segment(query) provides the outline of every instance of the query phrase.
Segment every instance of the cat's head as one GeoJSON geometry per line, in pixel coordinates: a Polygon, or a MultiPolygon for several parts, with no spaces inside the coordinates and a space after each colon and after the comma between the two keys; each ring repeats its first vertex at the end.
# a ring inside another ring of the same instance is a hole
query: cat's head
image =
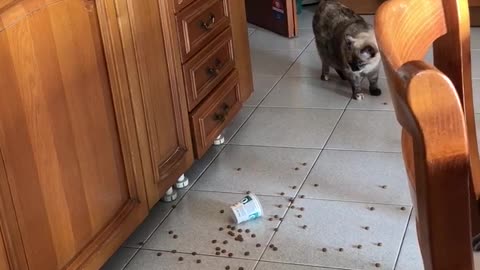
{"type": "Polygon", "coordinates": [[[345,38],[346,46],[348,51],[348,63],[352,70],[353,71],[358,71],[363,69],[366,65],[371,64],[376,64],[380,62],[380,55],[375,35],[373,30],[366,32],[362,32],[355,36],[347,35],[345,38]]]}

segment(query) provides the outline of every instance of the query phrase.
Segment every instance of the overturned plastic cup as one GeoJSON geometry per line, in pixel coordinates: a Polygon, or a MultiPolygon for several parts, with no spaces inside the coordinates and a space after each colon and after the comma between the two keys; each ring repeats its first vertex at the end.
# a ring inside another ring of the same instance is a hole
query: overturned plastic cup
{"type": "Polygon", "coordinates": [[[248,194],[239,202],[231,206],[231,209],[233,213],[233,216],[237,224],[256,219],[263,216],[263,209],[259,200],[256,195],[252,194],[248,194]]]}

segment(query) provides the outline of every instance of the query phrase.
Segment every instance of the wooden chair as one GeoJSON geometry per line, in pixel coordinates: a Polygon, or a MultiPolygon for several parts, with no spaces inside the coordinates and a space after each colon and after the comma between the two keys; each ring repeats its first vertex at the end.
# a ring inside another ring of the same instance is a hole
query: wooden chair
{"type": "Polygon", "coordinates": [[[470,270],[474,269],[471,243],[473,234],[478,233],[478,207],[477,200],[480,194],[480,163],[478,154],[473,107],[471,70],[469,9],[467,0],[391,0],[384,3],[377,12],[375,26],[377,38],[390,88],[397,118],[402,127],[402,149],[417,217],[417,233],[426,270],[470,270]],[[432,44],[434,49],[434,67],[422,61],[432,44]]]}

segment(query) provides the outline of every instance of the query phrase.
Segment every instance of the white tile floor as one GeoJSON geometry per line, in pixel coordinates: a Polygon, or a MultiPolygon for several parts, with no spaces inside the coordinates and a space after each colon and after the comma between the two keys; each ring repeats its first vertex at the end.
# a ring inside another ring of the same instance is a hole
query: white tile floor
{"type": "MultiPolygon", "coordinates": [[[[239,115],[226,131],[228,145],[213,147],[202,160],[196,162],[187,174],[193,183],[188,190],[181,191],[174,210],[170,204],[158,203],[147,219],[102,269],[109,270],[177,270],[198,269],[203,270],[226,269],[227,264],[231,269],[280,270],[374,269],[423,270],[416,239],[414,223],[411,217],[411,203],[400,151],[400,130],[395,118],[385,80],[379,81],[384,94],[379,97],[366,96],[364,102],[351,101],[349,85],[333,76],[330,82],[319,81],[320,61],[312,41],[311,23],[312,9],[306,9],[299,19],[300,37],[289,40],[250,25],[249,29],[251,44],[255,86],[255,92],[239,115]],[[245,238],[244,242],[235,241],[223,228],[232,222],[228,215],[219,212],[242,197],[247,190],[257,193],[265,209],[265,217],[239,226],[245,238]],[[289,202],[289,197],[297,197],[293,204],[289,202]],[[277,252],[270,248],[271,243],[277,247],[277,252]],[[179,237],[174,240],[170,230],[179,237]],[[215,255],[219,247],[221,256],[215,255]]],[[[472,29],[472,52],[476,110],[480,109],[480,29],[472,29]]]]}

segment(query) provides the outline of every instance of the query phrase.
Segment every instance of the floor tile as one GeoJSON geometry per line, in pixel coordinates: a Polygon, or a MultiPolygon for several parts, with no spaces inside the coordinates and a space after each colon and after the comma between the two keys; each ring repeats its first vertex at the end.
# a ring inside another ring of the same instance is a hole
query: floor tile
{"type": "Polygon", "coordinates": [[[369,85],[368,81],[365,80],[363,84],[364,94],[365,92],[364,100],[360,101],[353,101],[348,104],[347,110],[383,110],[392,111],[394,110],[392,102],[390,90],[387,81],[383,78],[379,78],[378,87],[382,90],[382,94],[379,96],[372,96],[368,94],[369,85]]]}
{"type": "Polygon", "coordinates": [[[378,111],[350,111],[345,112],[327,144],[326,149],[356,150],[390,152],[401,152],[401,129],[396,119],[394,112],[378,111]]]}
{"type": "Polygon", "coordinates": [[[195,160],[193,164],[190,168],[185,174],[186,177],[189,178],[190,184],[189,182],[189,187],[191,187],[195,182],[208,167],[211,163],[218,155],[220,153],[224,146],[220,146],[212,146],[204,155],[200,160],[195,160]]]}
{"type": "Polygon", "coordinates": [[[146,249],[163,250],[171,251],[172,250],[189,253],[194,252],[205,255],[215,255],[216,246],[226,250],[226,253],[220,256],[226,257],[228,253],[233,253],[233,257],[238,258],[259,259],[274,231],[272,230],[280,223],[277,221],[268,221],[267,217],[276,215],[283,216],[286,211],[288,201],[284,198],[280,197],[268,197],[258,196],[261,202],[265,213],[265,217],[237,226],[238,229],[246,230],[247,229],[251,230],[250,235],[243,233],[245,241],[241,242],[235,241],[233,237],[228,235],[228,230],[219,231],[220,227],[226,228],[226,226],[233,223],[229,207],[242,199],[244,195],[239,194],[204,192],[190,190],[183,200],[177,206],[165,222],[161,225],[150,239],[145,246],[146,249]],[[176,239],[172,238],[175,233],[179,237],[176,239]],[[249,256],[244,255],[246,251],[250,252],[249,256]],[[285,206],[281,208],[276,207],[281,204],[285,206]],[[255,238],[251,238],[251,234],[256,234],[255,238]],[[229,244],[222,244],[226,239],[229,244]],[[261,244],[261,247],[256,247],[257,243],[261,244]],[[225,213],[220,213],[220,210],[225,210],[225,213]],[[218,241],[215,245],[212,240],[218,241]],[[169,234],[172,230],[174,234],[169,234]]]}
{"type": "MultiPolygon", "coordinates": [[[[417,238],[417,232],[416,227],[415,216],[412,214],[405,237],[399,256],[397,264],[395,270],[424,270],[423,261],[420,249],[417,238]]],[[[480,252],[474,252],[474,269],[480,269],[480,252]]]]}
{"type": "Polygon", "coordinates": [[[101,269],[102,270],[122,270],[134,256],[137,253],[138,249],[128,248],[119,248],[121,249],[117,250],[115,254],[105,263],[101,269]]]}
{"type": "Polygon", "coordinates": [[[294,202],[296,208],[289,211],[271,243],[279,250],[268,249],[261,260],[337,268],[360,269],[393,269],[393,268],[408,220],[410,209],[401,210],[399,206],[381,205],[371,205],[345,202],[299,199],[294,202]],[[295,210],[304,207],[305,211],[295,210]],[[380,267],[376,267],[375,263],[380,263],[380,267]],[[304,225],[308,225],[306,229],[302,229],[304,225]],[[369,207],[374,207],[373,212],[369,207]],[[366,231],[365,226],[370,227],[366,231]],[[300,219],[299,214],[303,215],[300,219]]]}
{"type": "Polygon", "coordinates": [[[315,40],[312,40],[312,41],[307,47],[305,50],[305,51],[310,52],[318,52],[316,45],[316,44],[315,40]]]}
{"type": "Polygon", "coordinates": [[[424,269],[423,265],[423,261],[421,255],[418,243],[417,236],[415,221],[415,217],[413,214],[408,226],[399,256],[396,268],[396,270],[422,270],[424,269]]]}
{"type": "Polygon", "coordinates": [[[480,50],[480,27],[473,27],[475,28],[471,28],[471,49],[474,50],[480,50]]]}
{"type": "Polygon", "coordinates": [[[408,179],[404,167],[401,153],[354,152],[350,151],[340,151],[324,150],[320,156],[312,171],[309,175],[305,184],[298,194],[304,195],[309,198],[373,203],[390,204],[411,205],[408,183],[408,179]]]}
{"type": "Polygon", "coordinates": [[[266,262],[260,262],[255,270],[334,270],[331,268],[316,267],[310,266],[295,265],[289,264],[274,263],[266,262]]]}
{"type": "Polygon", "coordinates": [[[351,96],[351,91],[347,82],[333,81],[327,82],[323,81],[319,78],[302,78],[291,77],[287,78],[283,78],[275,87],[261,104],[260,106],[267,107],[309,108],[340,109],[344,109],[350,100],[351,96]]]}
{"type": "Polygon", "coordinates": [[[279,196],[283,191],[285,196],[295,196],[298,190],[291,187],[300,187],[314,163],[320,152],[320,150],[264,147],[241,146],[229,145],[224,150],[209,168],[198,182],[192,189],[197,190],[242,193],[251,191],[259,195],[264,195],[279,196]]]}
{"type": "Polygon", "coordinates": [[[256,30],[257,29],[248,27],[248,35],[251,36],[256,30]]]}
{"type": "Polygon", "coordinates": [[[265,108],[258,108],[252,116],[237,134],[232,141],[233,144],[264,146],[292,147],[303,148],[322,148],[332,131],[342,112],[341,110],[305,109],[265,108]]]}
{"type": "Polygon", "coordinates": [[[224,138],[225,136],[225,141],[226,143],[230,142],[230,141],[241,127],[247,120],[253,112],[256,109],[252,107],[243,107],[237,115],[233,120],[223,132],[224,138]]]}
{"type": "Polygon", "coordinates": [[[480,113],[480,79],[476,79],[472,81],[473,87],[473,97],[474,109],[475,113],[480,113]]]}
{"type": "Polygon", "coordinates": [[[300,55],[301,51],[299,50],[289,50],[277,51],[265,50],[263,51],[251,51],[251,55],[252,65],[253,74],[260,75],[265,75],[282,76],[290,67],[299,55],[300,55]]]}
{"type": "Polygon", "coordinates": [[[472,78],[476,79],[480,79],[480,50],[473,50],[471,54],[472,54],[472,78]]]}
{"type": "Polygon", "coordinates": [[[253,77],[254,85],[254,91],[249,99],[245,102],[245,106],[258,106],[260,103],[268,94],[279,80],[280,80],[281,76],[267,76],[255,75],[254,73],[253,77]]]}
{"type": "MultiPolygon", "coordinates": [[[[320,78],[322,65],[318,52],[314,51],[304,51],[285,76],[288,77],[309,77],[320,78]]],[[[334,79],[334,76],[337,80],[341,79],[333,72],[331,72],[331,79],[334,79]]]]}
{"type": "Polygon", "coordinates": [[[289,39],[265,29],[257,29],[250,38],[250,49],[254,51],[257,50],[266,50],[264,49],[273,50],[301,50],[305,49],[308,45],[314,38],[314,32],[310,29],[299,29],[297,36],[289,39]]]}
{"type": "MultiPolygon", "coordinates": [[[[122,246],[133,248],[139,248],[143,246],[147,240],[154,232],[157,228],[164,220],[168,215],[172,209],[171,206],[172,204],[160,201],[151,209],[149,214],[142,224],[135,230],[125,242],[122,246]]],[[[187,191],[181,191],[183,194],[187,191]]]]}
{"type": "Polygon", "coordinates": [[[126,268],[128,270],[189,270],[193,269],[198,270],[204,270],[225,269],[226,266],[230,266],[230,269],[235,270],[241,267],[246,270],[253,270],[255,266],[255,261],[226,258],[222,258],[207,256],[184,254],[179,253],[173,254],[169,252],[162,252],[159,257],[157,251],[145,250],[141,250],[126,268]],[[179,261],[180,257],[182,257],[183,261],[179,261]]]}
{"type": "Polygon", "coordinates": [[[297,17],[298,19],[297,20],[298,28],[301,29],[307,29],[311,31],[312,31],[312,24],[313,16],[314,16],[317,5],[311,5],[307,6],[303,6],[302,11],[302,13],[297,17]]]}

